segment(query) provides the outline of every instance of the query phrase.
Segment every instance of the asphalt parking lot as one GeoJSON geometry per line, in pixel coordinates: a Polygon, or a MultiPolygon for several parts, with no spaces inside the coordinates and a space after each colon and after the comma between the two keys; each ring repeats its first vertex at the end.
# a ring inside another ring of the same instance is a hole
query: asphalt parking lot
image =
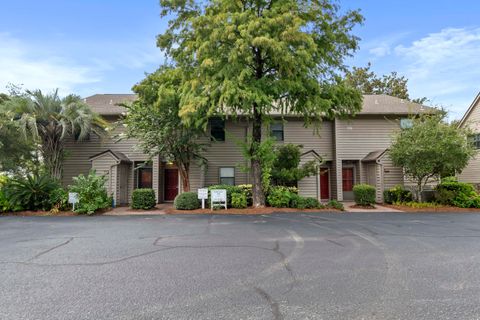
{"type": "Polygon", "coordinates": [[[434,214],[374,213],[341,214],[337,213],[308,214],[296,213],[259,216],[223,216],[211,215],[56,217],[0,217],[0,319],[480,319],[480,215],[469,213],[434,214]]]}

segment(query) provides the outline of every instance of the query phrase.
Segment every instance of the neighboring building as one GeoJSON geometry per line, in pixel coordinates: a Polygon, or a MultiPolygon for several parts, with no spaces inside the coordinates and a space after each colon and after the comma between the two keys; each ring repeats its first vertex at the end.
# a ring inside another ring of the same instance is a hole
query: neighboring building
{"type": "MultiPolygon", "coordinates": [[[[321,157],[324,161],[318,175],[302,179],[298,184],[300,195],[322,199],[353,200],[352,187],[359,183],[369,183],[377,188],[377,202],[383,202],[383,190],[404,183],[403,169],[393,166],[386,151],[391,143],[392,134],[403,126],[409,124],[408,116],[422,113],[431,112],[431,108],[385,95],[364,95],[362,111],[350,120],[323,121],[317,134],[313,128],[305,128],[303,120],[297,117],[286,117],[284,122],[271,123],[269,130],[273,136],[277,137],[278,143],[291,143],[303,145],[302,162],[321,157]]],[[[119,204],[128,203],[134,188],[149,187],[154,188],[159,202],[172,201],[181,190],[181,185],[177,170],[174,165],[156,156],[151,163],[146,163],[147,156],[135,148],[137,141],[125,140],[115,143],[112,138],[101,142],[97,136],[92,135],[88,141],[76,142],[71,139],[67,141],[68,157],[65,162],[63,183],[67,185],[71,183],[73,177],[81,173],[86,173],[92,168],[100,174],[108,175],[107,189],[119,204]]],[[[217,141],[212,142],[205,155],[208,161],[206,167],[192,166],[190,174],[192,191],[202,187],[221,183],[238,185],[250,183],[251,178],[241,169],[248,164],[243,157],[238,142],[246,140],[250,126],[247,120],[227,121],[212,119],[208,128],[209,134],[215,136],[217,141]]],[[[84,99],[91,107],[109,121],[117,121],[124,109],[116,104],[135,99],[135,95],[99,94],[84,99]]],[[[116,130],[115,135],[120,133],[125,129],[120,125],[116,130]]],[[[205,141],[211,140],[206,134],[205,141]]]]}
{"type": "MultiPolygon", "coordinates": [[[[473,132],[472,140],[476,148],[476,149],[480,149],[480,92],[474,100],[462,118],[459,123],[459,127],[468,128],[473,132]]],[[[458,176],[459,180],[465,182],[472,183],[478,186],[480,185],[480,154],[478,154],[472,158],[467,166],[458,176]]]]}

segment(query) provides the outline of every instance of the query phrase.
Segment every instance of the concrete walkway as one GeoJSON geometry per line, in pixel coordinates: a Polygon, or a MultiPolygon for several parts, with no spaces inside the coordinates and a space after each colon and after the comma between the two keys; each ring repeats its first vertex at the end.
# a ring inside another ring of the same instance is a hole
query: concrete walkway
{"type": "Polygon", "coordinates": [[[103,214],[104,215],[120,216],[135,215],[161,215],[166,214],[165,210],[173,207],[173,203],[163,203],[161,204],[157,204],[157,205],[154,209],[150,210],[141,210],[131,209],[130,207],[126,206],[117,207],[103,214]]]}
{"type": "Polygon", "coordinates": [[[343,202],[344,206],[346,212],[368,212],[372,213],[379,212],[403,212],[403,211],[383,206],[376,204],[374,209],[368,209],[358,208],[352,207],[356,205],[355,204],[354,202],[343,202]]]}

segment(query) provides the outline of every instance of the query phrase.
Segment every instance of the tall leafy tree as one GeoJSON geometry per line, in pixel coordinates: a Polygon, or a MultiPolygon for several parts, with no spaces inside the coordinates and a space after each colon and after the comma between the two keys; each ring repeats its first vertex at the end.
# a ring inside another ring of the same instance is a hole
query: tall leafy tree
{"type": "Polygon", "coordinates": [[[301,165],[301,145],[289,144],[284,144],[276,148],[275,153],[276,155],[271,174],[274,183],[278,185],[293,186],[297,186],[298,181],[304,178],[317,174],[321,161],[311,160],[301,165]]]}
{"type": "Polygon", "coordinates": [[[64,142],[66,137],[70,135],[77,140],[82,140],[86,138],[91,134],[104,135],[107,123],[97,114],[93,112],[90,108],[79,96],[73,95],[69,95],[64,98],[59,97],[57,90],[49,94],[44,94],[39,90],[34,91],[26,91],[26,95],[21,99],[13,99],[7,103],[11,111],[16,113],[15,120],[20,130],[24,135],[33,139],[38,143],[41,157],[47,171],[53,178],[59,179],[62,177],[63,161],[65,157],[64,142]]]}
{"type": "Polygon", "coordinates": [[[262,124],[269,120],[273,112],[303,116],[307,124],[320,121],[324,118],[352,114],[361,109],[361,94],[338,79],[337,72],[343,68],[344,58],[350,55],[357,47],[358,38],[351,34],[353,27],[364,20],[358,11],[342,12],[334,0],[241,0],[237,1],[225,0],[160,0],[162,17],[170,16],[169,27],[166,32],[158,36],[157,43],[176,64],[183,68],[185,80],[181,88],[180,114],[184,122],[197,126],[205,126],[209,117],[226,115],[233,116],[240,114],[252,124],[249,155],[253,184],[253,205],[257,207],[266,204],[262,182],[262,172],[261,157],[257,154],[262,140],[262,124]]]}
{"type": "Polygon", "coordinates": [[[180,97],[179,92],[182,82],[182,70],[164,66],[133,87],[133,91],[138,95],[138,99],[129,105],[124,105],[128,111],[122,122],[127,125],[127,137],[139,139],[139,145],[143,151],[153,157],[159,155],[166,159],[173,161],[178,167],[184,191],[190,191],[189,173],[192,162],[204,160],[202,153],[206,145],[200,141],[205,131],[200,128],[184,125],[179,115],[180,97]]]}
{"type": "Polygon", "coordinates": [[[427,182],[432,178],[454,175],[462,171],[467,165],[469,160],[475,155],[476,151],[468,138],[469,132],[454,125],[446,123],[443,118],[445,114],[437,114],[435,115],[428,115],[412,119],[413,123],[411,128],[401,130],[394,138],[391,146],[389,150],[389,154],[393,162],[396,166],[403,167],[406,176],[416,182],[416,190],[417,199],[421,200],[421,194],[427,182]]]}
{"type": "Polygon", "coordinates": [[[0,171],[5,171],[16,172],[32,165],[36,159],[35,145],[33,140],[19,135],[20,129],[17,122],[15,120],[16,113],[9,109],[7,103],[11,103],[12,100],[23,99],[20,97],[11,97],[5,94],[0,94],[0,171]]]}
{"type": "Polygon", "coordinates": [[[419,103],[425,103],[428,99],[424,97],[423,98],[411,99],[408,89],[408,80],[405,76],[401,76],[396,72],[392,72],[386,75],[379,76],[371,70],[371,62],[365,67],[353,67],[352,70],[348,70],[345,75],[345,80],[347,84],[359,90],[364,94],[384,94],[411,101],[419,103]]]}

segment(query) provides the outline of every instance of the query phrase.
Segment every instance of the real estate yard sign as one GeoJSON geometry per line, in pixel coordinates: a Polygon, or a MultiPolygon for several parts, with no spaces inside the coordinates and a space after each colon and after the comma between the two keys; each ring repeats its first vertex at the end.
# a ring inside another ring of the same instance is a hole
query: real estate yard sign
{"type": "Polygon", "coordinates": [[[74,192],[70,192],[68,195],[68,202],[72,204],[73,208],[73,212],[75,209],[75,204],[79,202],[79,194],[74,192]]]}
{"type": "Polygon", "coordinates": [[[202,189],[198,189],[197,193],[198,195],[198,199],[202,201],[202,209],[205,209],[205,200],[209,199],[208,198],[208,189],[206,188],[200,188],[202,189]]]}
{"type": "Polygon", "coordinates": [[[211,190],[211,207],[212,211],[214,207],[214,204],[220,205],[227,209],[227,190],[225,189],[220,189],[216,190],[211,190]]]}

